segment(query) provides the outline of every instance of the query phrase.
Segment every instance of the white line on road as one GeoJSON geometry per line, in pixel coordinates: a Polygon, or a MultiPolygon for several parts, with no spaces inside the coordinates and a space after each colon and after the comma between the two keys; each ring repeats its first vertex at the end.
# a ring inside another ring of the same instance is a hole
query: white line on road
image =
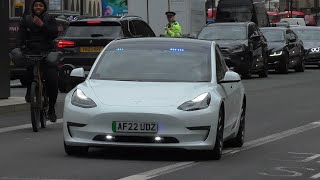
{"type": "Polygon", "coordinates": [[[0,180],[75,180],[73,179],[55,179],[41,178],[24,178],[10,177],[0,177],[0,180]]]}
{"type": "MultiPolygon", "coordinates": [[[[236,149],[232,150],[227,150],[223,152],[223,156],[226,156],[231,155],[236,153],[254,148],[272,142],[285,138],[290,136],[299,134],[320,127],[320,121],[316,121],[299,127],[278,133],[245,143],[243,147],[241,148],[236,149]]],[[[142,173],[134,175],[120,179],[118,180],[146,180],[160,176],[166,174],[183,169],[194,166],[200,163],[201,162],[192,161],[190,162],[182,162],[163,167],[142,173]]],[[[313,179],[319,178],[320,174],[313,176],[314,178],[313,179]]]]}
{"type": "MultiPolygon", "coordinates": [[[[32,126],[32,124],[24,124],[26,125],[22,125],[10,127],[0,128],[0,133],[4,133],[13,131],[25,129],[33,127],[32,126]]],[[[52,123],[49,121],[48,120],[47,125],[51,125],[59,123],[62,123],[63,121],[63,119],[58,119],[56,123],[52,123]]]]}
{"type": "Polygon", "coordinates": [[[316,179],[320,178],[320,173],[318,174],[317,174],[311,177],[311,179],[316,179]]]}

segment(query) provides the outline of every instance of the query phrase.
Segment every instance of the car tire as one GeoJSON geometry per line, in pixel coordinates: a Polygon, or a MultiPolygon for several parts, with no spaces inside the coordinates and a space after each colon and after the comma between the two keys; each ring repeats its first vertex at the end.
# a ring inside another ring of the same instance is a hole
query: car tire
{"type": "Polygon", "coordinates": [[[64,148],[67,155],[72,156],[84,156],[88,154],[89,147],[75,146],[70,146],[65,143],[64,144],[64,148]]]}
{"type": "Polygon", "coordinates": [[[288,74],[289,70],[289,63],[288,65],[289,61],[289,55],[286,55],[285,60],[284,58],[281,62],[280,60],[279,69],[279,73],[284,74],[288,74]]]}
{"type": "Polygon", "coordinates": [[[241,114],[239,126],[239,131],[238,129],[237,135],[236,137],[232,139],[227,142],[227,145],[231,147],[242,147],[244,143],[245,135],[245,125],[246,109],[246,102],[244,99],[243,104],[241,110],[241,114]]]}
{"type": "Polygon", "coordinates": [[[300,57],[298,61],[297,65],[295,69],[296,72],[304,72],[305,70],[305,63],[303,59],[303,57],[300,57]]]}
{"type": "Polygon", "coordinates": [[[210,159],[215,160],[220,160],[222,156],[223,144],[224,144],[223,140],[224,126],[224,110],[220,108],[219,117],[217,128],[216,139],[214,149],[208,152],[209,154],[210,159]]]}

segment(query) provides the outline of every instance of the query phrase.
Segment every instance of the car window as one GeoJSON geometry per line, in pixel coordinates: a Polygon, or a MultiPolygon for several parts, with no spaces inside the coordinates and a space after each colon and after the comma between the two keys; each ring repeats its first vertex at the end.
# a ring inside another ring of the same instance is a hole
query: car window
{"type": "Polygon", "coordinates": [[[132,37],[132,36],[129,31],[128,20],[124,20],[126,21],[122,21],[121,23],[123,31],[124,37],[132,37]]]}
{"type": "Polygon", "coordinates": [[[133,21],[129,21],[129,29],[128,29],[131,36],[131,37],[135,37],[137,34],[136,33],[136,29],[135,29],[133,21]]]}
{"type": "Polygon", "coordinates": [[[208,26],[203,28],[201,32],[199,33],[198,37],[199,39],[216,40],[243,40],[247,39],[247,31],[245,26],[233,25],[214,25],[212,26],[208,26]]]}
{"type": "Polygon", "coordinates": [[[153,32],[149,26],[149,25],[144,22],[140,20],[136,20],[132,21],[134,22],[134,28],[135,26],[136,33],[138,36],[147,37],[153,37],[155,36],[153,32]]]}
{"type": "Polygon", "coordinates": [[[121,25],[116,23],[112,23],[90,24],[85,23],[81,22],[82,23],[78,23],[70,24],[70,25],[66,33],[66,36],[69,37],[92,37],[92,35],[97,34],[101,35],[102,37],[106,37],[117,38],[121,37],[122,31],[121,25]]]}
{"type": "Polygon", "coordinates": [[[217,81],[219,81],[223,79],[225,75],[228,70],[227,65],[226,65],[222,54],[219,48],[216,48],[216,73],[217,81]]]}

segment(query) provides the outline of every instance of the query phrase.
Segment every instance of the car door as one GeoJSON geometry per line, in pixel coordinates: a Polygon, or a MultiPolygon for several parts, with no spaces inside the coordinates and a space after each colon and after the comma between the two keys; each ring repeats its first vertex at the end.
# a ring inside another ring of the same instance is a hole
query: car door
{"type": "MultiPolygon", "coordinates": [[[[233,83],[219,84],[218,87],[218,91],[223,95],[225,108],[225,131],[224,136],[226,137],[230,136],[236,126],[237,121],[239,117],[238,117],[241,105],[238,103],[241,102],[240,98],[240,87],[238,82],[233,83]]],[[[225,75],[228,70],[227,66],[225,62],[222,54],[219,48],[217,46],[216,51],[216,74],[217,80],[218,82],[222,80],[223,80],[225,75]]]]}
{"type": "Polygon", "coordinates": [[[287,30],[288,44],[289,53],[289,57],[291,61],[296,61],[298,56],[300,52],[299,53],[299,48],[297,42],[297,40],[295,36],[291,30],[287,30]]]}

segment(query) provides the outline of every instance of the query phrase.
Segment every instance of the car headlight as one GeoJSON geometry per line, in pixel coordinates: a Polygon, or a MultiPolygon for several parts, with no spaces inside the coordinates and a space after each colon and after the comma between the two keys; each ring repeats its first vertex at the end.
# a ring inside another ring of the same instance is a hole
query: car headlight
{"type": "Polygon", "coordinates": [[[210,93],[205,93],[198,96],[192,100],[186,102],[179,106],[178,109],[184,111],[195,111],[205,109],[209,107],[211,101],[211,97],[210,93]]]}
{"type": "Polygon", "coordinates": [[[270,54],[271,57],[275,56],[279,56],[283,54],[283,53],[282,49],[281,51],[276,51],[270,54]]]}
{"type": "Polygon", "coordinates": [[[314,53],[319,53],[320,52],[320,48],[318,47],[314,48],[311,48],[311,52],[314,53]]]}
{"type": "Polygon", "coordinates": [[[241,53],[245,51],[245,48],[242,46],[236,46],[230,50],[232,51],[230,52],[235,53],[241,53]]]}
{"type": "Polygon", "coordinates": [[[95,102],[91,99],[86,96],[80,89],[77,89],[73,94],[71,99],[71,103],[75,106],[81,107],[84,108],[93,108],[97,106],[95,102]]]}

